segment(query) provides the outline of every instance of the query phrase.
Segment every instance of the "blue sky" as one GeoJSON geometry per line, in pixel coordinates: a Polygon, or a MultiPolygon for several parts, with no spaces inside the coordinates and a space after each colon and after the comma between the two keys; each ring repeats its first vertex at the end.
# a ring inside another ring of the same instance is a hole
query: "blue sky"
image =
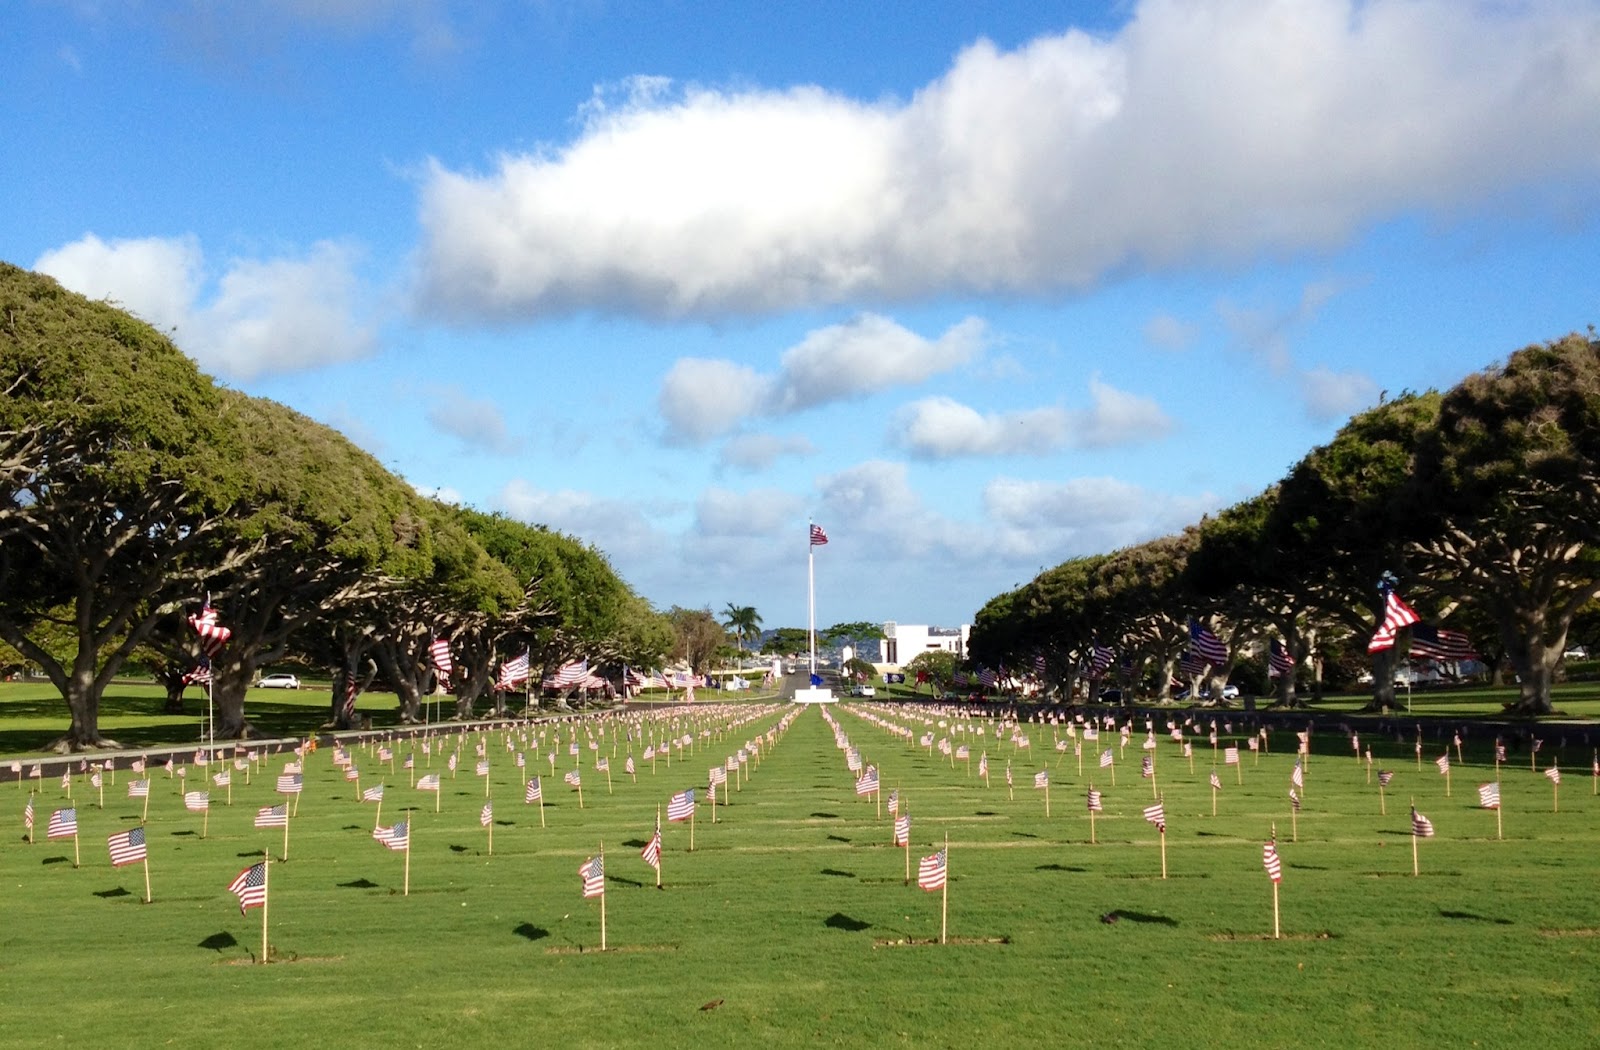
{"type": "Polygon", "coordinates": [[[446,0],[22,0],[8,8],[0,255],[156,322],[218,380],[334,425],[423,491],[559,528],[594,544],[658,607],[754,605],[769,627],[806,623],[806,519],[832,537],[816,555],[819,623],[864,619],[957,625],[989,598],[1068,558],[1161,536],[1259,491],[1383,392],[1446,386],[1528,344],[1600,323],[1600,3],[1442,0],[1154,0],[1142,3],[459,3],[446,0]]]}

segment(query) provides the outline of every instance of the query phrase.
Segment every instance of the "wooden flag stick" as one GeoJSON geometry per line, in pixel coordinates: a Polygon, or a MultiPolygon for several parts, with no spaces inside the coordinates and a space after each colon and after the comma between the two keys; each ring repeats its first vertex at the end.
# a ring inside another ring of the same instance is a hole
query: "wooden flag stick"
{"type": "Polygon", "coordinates": [[[689,850],[691,853],[695,851],[695,810],[691,808],[691,840],[689,850]]]}
{"type": "Polygon", "coordinates": [[[74,831],[74,869],[78,868],[80,865],[79,840],[78,834],[74,831]]]}
{"type": "Polygon", "coordinates": [[[268,961],[269,948],[268,933],[268,918],[270,895],[270,850],[264,850],[263,869],[262,937],[261,965],[268,961]]]}
{"type": "MultiPolygon", "coordinates": [[[[1271,879],[1273,897],[1274,939],[1281,939],[1279,916],[1279,884],[1277,879],[1271,879]]],[[[1276,841],[1275,822],[1272,826],[1272,840],[1276,841]]]]}
{"type": "Polygon", "coordinates": [[[380,826],[381,826],[381,814],[383,801],[380,796],[377,803],[374,830],[380,826]]]}
{"type": "Polygon", "coordinates": [[[403,896],[409,897],[409,861],[415,830],[415,819],[407,819],[407,833],[404,865],[403,896]]]}
{"type": "Polygon", "coordinates": [[[146,887],[146,892],[145,903],[148,904],[152,902],[151,884],[148,860],[148,853],[147,851],[143,859],[143,864],[146,887]]]}
{"type": "Polygon", "coordinates": [[[945,844],[944,855],[945,869],[941,900],[941,931],[940,944],[947,944],[947,920],[948,888],[950,880],[949,841],[947,832],[945,836],[945,844]]]}
{"type": "Polygon", "coordinates": [[[1291,808],[1292,842],[1298,843],[1297,830],[1297,819],[1298,811],[1292,804],[1291,808]]]}
{"type": "MultiPolygon", "coordinates": [[[[601,939],[600,950],[603,952],[607,950],[606,895],[602,884],[602,891],[600,895],[600,925],[601,939]]],[[[599,854],[600,863],[603,871],[604,863],[604,853],[603,842],[601,840],[599,854]]]]}
{"type": "MultiPolygon", "coordinates": [[[[656,886],[658,890],[662,887],[662,870],[664,850],[658,847],[656,869],[656,886]]],[[[661,823],[661,808],[658,804],[657,811],[656,832],[658,836],[661,823]]]]}
{"type": "Polygon", "coordinates": [[[1162,879],[1166,881],[1168,874],[1167,867],[1165,832],[1164,825],[1160,830],[1160,838],[1162,869],[1162,879]]]}
{"type": "MultiPolygon", "coordinates": [[[[1414,816],[1411,821],[1411,840],[1413,856],[1413,877],[1419,876],[1419,867],[1416,822],[1414,816]]],[[[1414,814],[1414,795],[1411,800],[1411,806],[1414,814]]]]}
{"type": "Polygon", "coordinates": [[[608,795],[612,794],[612,780],[609,762],[606,769],[608,789],[608,795]]]}
{"type": "Polygon", "coordinates": [[[1386,802],[1384,789],[1381,778],[1379,783],[1380,801],[1380,815],[1386,815],[1386,802]]]}
{"type": "Polygon", "coordinates": [[[1045,814],[1048,820],[1051,814],[1050,809],[1050,785],[1047,778],[1045,785],[1045,814]]]}
{"type": "Polygon", "coordinates": [[[1213,783],[1211,790],[1211,808],[1213,817],[1217,816],[1217,789],[1213,783]]]}
{"type": "Polygon", "coordinates": [[[1501,809],[1503,808],[1503,801],[1496,806],[1497,840],[1503,840],[1501,809]]]}

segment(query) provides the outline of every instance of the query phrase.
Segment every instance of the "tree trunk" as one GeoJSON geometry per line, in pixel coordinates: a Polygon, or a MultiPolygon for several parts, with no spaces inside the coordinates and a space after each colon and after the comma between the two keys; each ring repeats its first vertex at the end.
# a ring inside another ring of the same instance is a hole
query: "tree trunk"
{"type": "Polygon", "coordinates": [[[1520,715],[1548,715],[1554,713],[1551,690],[1566,638],[1563,632],[1559,643],[1553,645],[1534,638],[1518,638],[1508,648],[1508,653],[1519,680],[1519,700],[1508,709],[1520,715]]]}
{"type": "Polygon", "coordinates": [[[235,658],[224,664],[213,663],[214,678],[210,690],[215,739],[222,740],[243,739],[258,733],[245,717],[244,706],[249,683],[254,674],[254,663],[235,658]]]}
{"type": "Polygon", "coordinates": [[[1391,648],[1379,651],[1373,655],[1372,665],[1373,669],[1373,699],[1363,710],[1369,712],[1394,712],[1396,708],[1394,684],[1395,650],[1391,648]]]}
{"type": "Polygon", "coordinates": [[[184,715],[184,694],[188,684],[185,678],[185,672],[176,664],[167,664],[155,676],[165,689],[166,696],[162,713],[174,715],[184,715]]]}

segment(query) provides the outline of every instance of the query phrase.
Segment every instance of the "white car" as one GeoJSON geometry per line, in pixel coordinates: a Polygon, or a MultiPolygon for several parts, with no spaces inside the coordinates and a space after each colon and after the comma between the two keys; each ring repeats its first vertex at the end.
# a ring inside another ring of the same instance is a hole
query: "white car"
{"type": "Polygon", "coordinates": [[[258,688],[279,689],[300,689],[300,683],[296,675],[285,673],[277,673],[264,676],[258,683],[258,688]]]}

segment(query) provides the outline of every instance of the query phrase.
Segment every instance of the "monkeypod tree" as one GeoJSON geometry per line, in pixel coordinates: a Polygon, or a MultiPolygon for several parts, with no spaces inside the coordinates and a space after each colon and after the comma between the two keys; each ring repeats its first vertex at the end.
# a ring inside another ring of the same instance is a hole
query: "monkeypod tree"
{"type": "Polygon", "coordinates": [[[1499,639],[1520,681],[1519,713],[1544,715],[1552,711],[1550,690],[1574,618],[1600,591],[1600,345],[1590,332],[1519,350],[1502,365],[1470,375],[1442,397],[1437,422],[1420,440],[1408,502],[1417,513],[1414,532],[1420,562],[1437,588],[1488,614],[1498,626],[1499,639]]]}
{"type": "Polygon", "coordinates": [[[220,414],[222,394],[165,336],[122,311],[68,292],[48,278],[0,263],[0,447],[0,637],[41,669],[65,699],[72,721],[56,748],[64,750],[110,745],[99,732],[98,713],[103,690],[138,645],[192,593],[201,575],[232,563],[241,552],[222,528],[248,504],[248,480],[240,469],[241,450],[220,414]],[[60,608],[75,640],[69,652],[54,651],[40,642],[60,608]]]}

